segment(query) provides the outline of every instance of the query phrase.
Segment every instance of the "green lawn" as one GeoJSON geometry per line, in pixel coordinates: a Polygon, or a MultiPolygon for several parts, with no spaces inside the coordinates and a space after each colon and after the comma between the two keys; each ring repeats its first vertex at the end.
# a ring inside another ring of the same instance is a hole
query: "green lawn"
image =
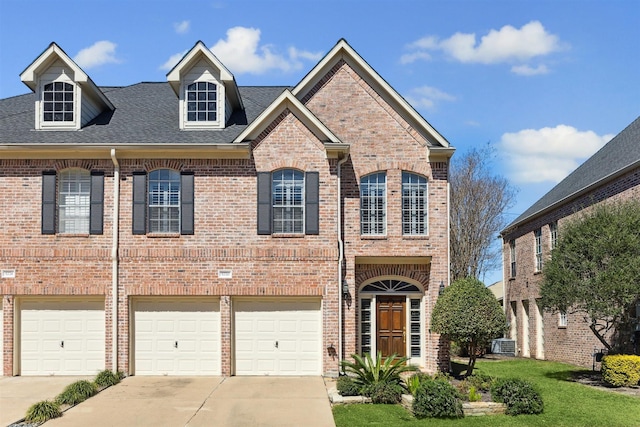
{"type": "Polygon", "coordinates": [[[597,390],[568,380],[573,372],[582,370],[574,366],[559,363],[522,359],[501,361],[478,361],[475,371],[498,377],[513,377],[524,378],[534,383],[540,392],[544,402],[544,413],[540,415],[530,415],[508,416],[504,415],[477,417],[470,417],[455,420],[441,419],[416,419],[399,405],[339,405],[332,408],[337,427],[377,426],[430,426],[489,426],[493,427],[540,426],[631,427],[640,426],[640,398],[626,396],[606,391],[597,390]]]}

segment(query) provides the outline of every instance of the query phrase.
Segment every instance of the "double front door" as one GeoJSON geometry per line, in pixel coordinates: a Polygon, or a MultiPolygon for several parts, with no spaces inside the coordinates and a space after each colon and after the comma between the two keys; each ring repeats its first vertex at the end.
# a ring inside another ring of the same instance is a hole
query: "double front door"
{"type": "Polygon", "coordinates": [[[399,357],[406,356],[406,341],[407,337],[406,324],[406,298],[403,296],[391,296],[379,295],[376,300],[377,332],[377,350],[381,352],[383,358],[395,354],[399,357]]]}

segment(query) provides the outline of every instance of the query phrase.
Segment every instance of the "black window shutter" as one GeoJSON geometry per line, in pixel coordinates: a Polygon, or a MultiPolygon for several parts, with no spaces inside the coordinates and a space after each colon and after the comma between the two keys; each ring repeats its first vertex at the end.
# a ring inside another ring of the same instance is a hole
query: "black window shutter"
{"type": "Polygon", "coordinates": [[[257,172],[257,233],[260,235],[268,235],[272,233],[272,221],[271,217],[272,213],[272,203],[271,172],[257,172]]]}
{"type": "Polygon", "coordinates": [[[56,209],[56,171],[44,171],[42,175],[42,201],[41,224],[41,230],[42,234],[55,234],[55,223],[56,217],[55,213],[56,209]]]}
{"type": "Polygon", "coordinates": [[[147,208],[146,203],[147,195],[146,172],[133,172],[133,201],[132,224],[132,233],[135,235],[142,235],[146,234],[146,216],[147,208]]]}
{"type": "Polygon", "coordinates": [[[315,235],[319,234],[319,172],[307,172],[305,175],[305,234],[315,235]]]}
{"type": "Polygon", "coordinates": [[[91,174],[90,203],[90,219],[89,234],[103,234],[104,192],[104,172],[98,171],[92,171],[91,174]]]}
{"type": "Polygon", "coordinates": [[[194,235],[194,176],[193,172],[181,172],[181,185],[180,189],[181,201],[181,234],[186,235],[194,235]]]}

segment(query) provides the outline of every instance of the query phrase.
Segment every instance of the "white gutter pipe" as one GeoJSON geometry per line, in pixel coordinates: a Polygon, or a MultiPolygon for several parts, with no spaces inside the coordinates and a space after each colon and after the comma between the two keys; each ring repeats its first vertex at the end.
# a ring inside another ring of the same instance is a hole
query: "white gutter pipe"
{"type": "Polygon", "coordinates": [[[348,155],[338,161],[337,166],[337,229],[339,254],[337,276],[339,301],[338,312],[339,333],[338,342],[338,357],[340,366],[343,359],[344,350],[343,345],[343,298],[342,290],[343,282],[342,265],[344,257],[344,243],[342,237],[341,199],[341,166],[348,160],[348,155]]]}
{"type": "Polygon", "coordinates": [[[114,165],[113,188],[113,215],[112,226],[113,232],[111,256],[112,266],[112,368],[113,372],[118,372],[118,275],[119,277],[118,262],[119,232],[119,198],[120,166],[116,157],[116,149],[112,148],[110,151],[110,156],[114,165]]]}

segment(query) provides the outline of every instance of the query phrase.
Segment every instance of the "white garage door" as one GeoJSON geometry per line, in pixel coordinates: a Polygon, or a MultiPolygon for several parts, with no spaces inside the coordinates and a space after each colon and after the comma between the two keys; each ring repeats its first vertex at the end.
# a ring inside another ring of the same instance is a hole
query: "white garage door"
{"type": "Polygon", "coordinates": [[[196,300],[176,300],[156,299],[134,301],[135,375],[221,375],[220,352],[220,312],[218,299],[196,300]]]}
{"type": "Polygon", "coordinates": [[[238,300],[234,303],[235,319],[235,367],[236,375],[321,375],[321,300],[271,300],[249,301],[238,300]]]}
{"type": "Polygon", "coordinates": [[[23,301],[20,306],[20,327],[21,375],[93,375],[105,368],[105,320],[103,300],[43,300],[23,301]]]}

